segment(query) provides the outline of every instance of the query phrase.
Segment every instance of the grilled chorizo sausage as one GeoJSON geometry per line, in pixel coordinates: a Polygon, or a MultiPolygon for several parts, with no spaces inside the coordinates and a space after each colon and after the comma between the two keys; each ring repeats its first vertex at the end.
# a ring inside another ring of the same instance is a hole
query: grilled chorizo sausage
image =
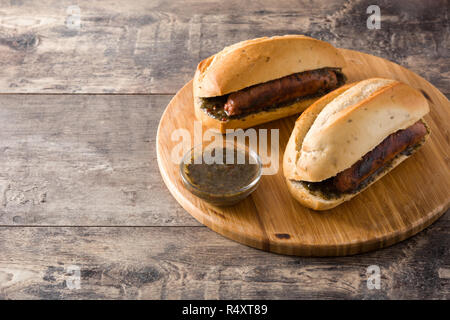
{"type": "Polygon", "coordinates": [[[334,89],[338,86],[338,78],[334,70],[326,69],[324,69],[301,72],[250,87],[244,89],[230,94],[224,106],[224,109],[228,116],[238,115],[250,111],[259,110],[271,106],[295,100],[297,98],[318,93],[320,91],[326,91],[334,89]]]}
{"type": "Polygon", "coordinates": [[[427,130],[423,122],[419,121],[404,130],[400,130],[390,135],[385,139],[381,143],[352,166],[336,175],[333,180],[333,183],[336,189],[341,192],[349,192],[357,189],[359,185],[363,181],[394,158],[398,154],[406,149],[410,146],[417,144],[426,134],[427,130]]]}

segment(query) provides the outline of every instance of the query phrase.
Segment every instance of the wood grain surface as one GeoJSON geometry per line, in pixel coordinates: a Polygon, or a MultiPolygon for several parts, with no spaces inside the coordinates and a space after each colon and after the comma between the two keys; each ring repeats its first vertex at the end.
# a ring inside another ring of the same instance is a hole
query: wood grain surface
{"type": "Polygon", "coordinates": [[[198,62],[234,42],[260,36],[301,33],[328,41],[338,47],[362,51],[394,61],[424,77],[450,98],[449,66],[449,0],[427,1],[377,1],[382,13],[381,30],[367,30],[366,25],[368,0],[267,1],[183,1],[141,0],[96,2],[84,0],[0,0],[0,299],[19,298],[31,299],[212,298],[281,298],[446,299],[450,298],[449,213],[411,239],[382,250],[344,258],[306,258],[282,256],[250,248],[224,238],[202,226],[177,204],[163,183],[156,162],[155,135],[159,118],[170,99],[192,76],[198,62]],[[368,290],[366,268],[377,264],[381,270],[381,290],[368,290]],[[68,7],[75,4],[80,7],[81,29],[67,29],[68,7]],[[81,289],[69,289],[66,282],[71,264],[81,268],[81,289]]]}
{"type": "Polygon", "coordinates": [[[351,257],[327,258],[303,258],[273,254],[248,247],[227,239],[203,227],[48,227],[16,227],[0,230],[0,297],[11,299],[224,299],[273,299],[278,298],[301,299],[448,299],[450,295],[450,254],[448,250],[450,223],[449,219],[441,219],[432,226],[409,240],[388,248],[370,253],[351,257]],[[372,265],[379,265],[381,273],[381,288],[370,290],[367,286],[367,268],[372,265]],[[69,289],[67,283],[71,278],[70,268],[74,264],[81,269],[80,289],[69,289]]]}
{"type": "Polygon", "coordinates": [[[157,124],[171,96],[133,95],[0,95],[0,117],[1,121],[0,140],[0,225],[69,225],[82,226],[91,225],[140,226],[157,225],[199,225],[176,202],[167,191],[162,181],[156,162],[156,140],[157,124]]]}
{"type": "MultiPolygon", "coordinates": [[[[430,137],[419,152],[354,199],[326,212],[317,212],[304,207],[291,197],[284,179],[282,168],[283,153],[297,116],[282,119],[258,126],[259,129],[279,129],[279,160],[279,169],[276,174],[263,176],[257,190],[239,204],[229,207],[213,206],[195,196],[183,186],[179,172],[179,163],[173,160],[173,151],[181,141],[173,138],[173,132],[182,129],[187,130],[191,136],[183,150],[191,148],[194,137],[194,122],[196,121],[191,81],[180,90],[167,107],[160,121],[157,138],[158,165],[166,185],[180,204],[199,221],[219,233],[239,242],[264,250],[285,254],[307,256],[337,256],[354,254],[385,247],[409,237],[426,227],[443,214],[450,207],[450,166],[448,162],[450,147],[448,139],[450,132],[446,123],[450,123],[450,102],[437,89],[415,74],[384,59],[350,50],[340,50],[348,64],[343,70],[349,83],[373,77],[392,78],[404,82],[421,91],[430,103],[430,112],[425,119],[431,130],[430,137]]],[[[266,149],[271,150],[270,144],[266,149]]]]}
{"type": "Polygon", "coordinates": [[[31,1],[0,0],[0,92],[119,93],[174,93],[192,78],[197,62],[219,51],[225,46],[239,41],[257,37],[292,33],[304,34],[327,41],[338,47],[361,51],[392,60],[420,74],[437,86],[445,94],[450,94],[448,66],[450,41],[449,0],[424,1],[420,0],[376,1],[382,12],[382,25],[380,30],[369,30],[366,26],[366,8],[373,3],[369,0],[317,0],[249,1],[231,0],[225,1],[143,0],[121,1],[119,6],[115,0],[105,0],[100,3],[87,0],[47,0],[31,1]],[[69,18],[68,7],[76,4],[80,9],[80,30],[65,27],[69,18]]]}

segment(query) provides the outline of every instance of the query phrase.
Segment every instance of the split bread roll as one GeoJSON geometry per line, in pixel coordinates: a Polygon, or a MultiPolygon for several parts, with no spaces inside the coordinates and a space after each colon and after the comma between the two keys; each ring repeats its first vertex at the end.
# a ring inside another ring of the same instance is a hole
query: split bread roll
{"type": "Polygon", "coordinates": [[[341,70],[345,65],[345,60],[338,50],[329,43],[301,35],[285,35],[287,36],[266,37],[240,42],[225,48],[220,52],[200,62],[195,73],[193,87],[195,115],[207,128],[214,128],[223,133],[228,129],[246,128],[302,112],[310,105],[320,97],[345,83],[345,77],[341,70]]]}
{"type": "Polygon", "coordinates": [[[427,102],[420,92],[405,84],[394,80],[374,78],[346,85],[326,95],[314,103],[298,118],[285,150],[283,162],[284,173],[290,193],[303,205],[316,210],[325,210],[330,209],[352,198],[375,182],[407,158],[421,146],[430,132],[422,118],[430,110],[427,102]]]}

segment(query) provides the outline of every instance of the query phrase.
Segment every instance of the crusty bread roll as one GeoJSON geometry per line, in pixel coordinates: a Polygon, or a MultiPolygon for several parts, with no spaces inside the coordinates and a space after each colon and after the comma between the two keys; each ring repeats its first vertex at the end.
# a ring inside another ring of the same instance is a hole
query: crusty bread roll
{"type": "MultiPolygon", "coordinates": [[[[316,210],[324,210],[332,208],[350,199],[369,186],[412,154],[398,154],[386,168],[378,171],[364,187],[353,193],[343,193],[338,196],[326,197],[322,193],[309,190],[303,182],[319,182],[335,176],[353,165],[382,142],[388,136],[400,130],[405,129],[422,119],[429,110],[427,101],[418,91],[403,83],[387,79],[374,78],[355,83],[346,85],[326,95],[314,103],[298,118],[284,153],[283,166],[284,174],[291,194],[300,202],[306,206],[316,210]]],[[[422,140],[413,151],[422,144],[422,140]]]]}
{"type": "Polygon", "coordinates": [[[324,68],[335,68],[342,69],[345,65],[345,60],[338,50],[329,43],[301,35],[285,35],[287,36],[266,37],[240,42],[225,48],[220,52],[200,62],[195,73],[193,87],[195,112],[197,119],[201,120],[207,127],[215,128],[224,133],[226,129],[247,128],[259,124],[302,112],[319,97],[306,98],[289,105],[268,110],[251,113],[243,117],[231,118],[224,121],[209,116],[202,108],[202,99],[227,95],[251,86],[263,83],[297,73],[324,68]]]}

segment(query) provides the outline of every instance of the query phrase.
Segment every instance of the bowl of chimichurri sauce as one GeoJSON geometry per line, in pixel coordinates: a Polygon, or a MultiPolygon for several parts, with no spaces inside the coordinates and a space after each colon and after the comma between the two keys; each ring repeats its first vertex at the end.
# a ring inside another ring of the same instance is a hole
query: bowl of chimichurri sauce
{"type": "Polygon", "coordinates": [[[200,145],[193,148],[184,156],[180,166],[180,173],[183,184],[189,191],[198,197],[212,204],[219,206],[227,206],[235,204],[247,197],[256,189],[261,177],[262,167],[261,161],[258,155],[247,147],[228,142],[220,145],[206,146],[200,145]]]}

